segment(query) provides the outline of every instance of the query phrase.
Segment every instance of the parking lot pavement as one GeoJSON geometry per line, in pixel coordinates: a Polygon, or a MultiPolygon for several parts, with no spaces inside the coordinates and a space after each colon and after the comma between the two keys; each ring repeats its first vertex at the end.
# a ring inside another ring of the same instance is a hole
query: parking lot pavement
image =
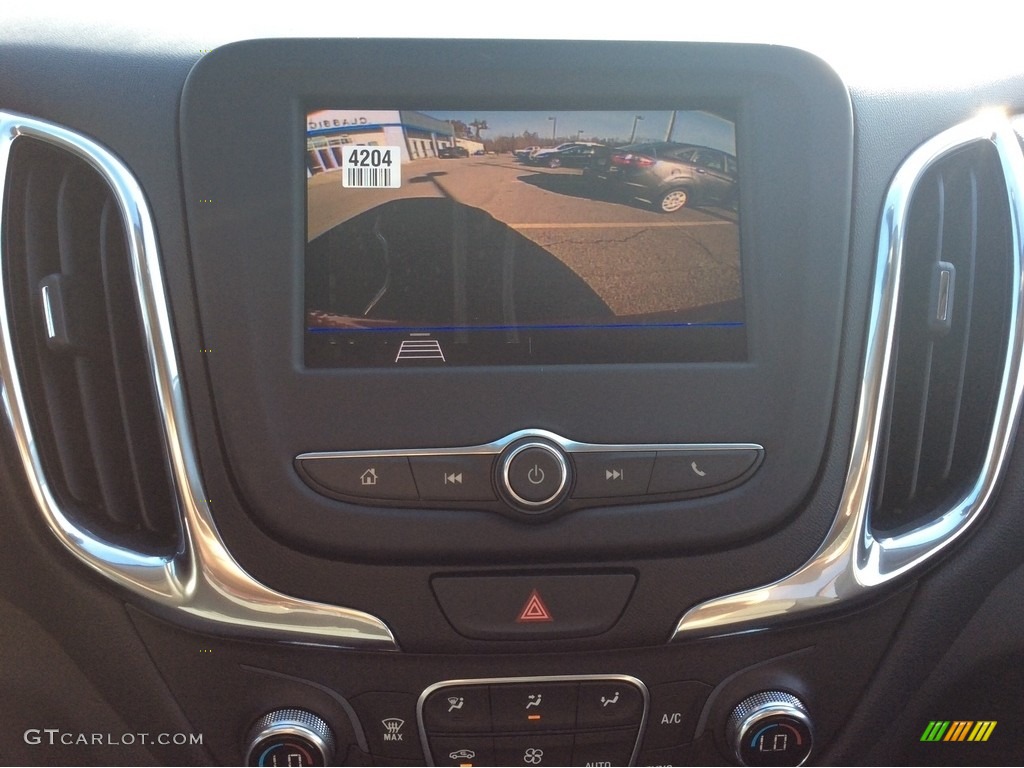
{"type": "Polygon", "coordinates": [[[446,160],[426,159],[404,165],[401,190],[341,190],[340,181],[313,179],[309,188],[310,239],[338,223],[393,198],[441,196],[484,211],[540,245],[586,282],[617,316],[626,316],[661,312],[734,300],[741,297],[738,224],[735,212],[718,209],[689,208],[670,214],[655,213],[640,201],[617,198],[603,182],[586,179],[578,169],[540,169],[519,164],[505,155],[446,160]]]}

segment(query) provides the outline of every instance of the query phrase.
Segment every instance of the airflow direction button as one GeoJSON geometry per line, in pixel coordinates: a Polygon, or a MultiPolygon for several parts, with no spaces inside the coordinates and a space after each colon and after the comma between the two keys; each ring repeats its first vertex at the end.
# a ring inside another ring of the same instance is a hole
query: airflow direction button
{"type": "Polygon", "coordinates": [[[488,732],[492,730],[491,711],[489,687],[481,685],[443,687],[433,692],[424,702],[422,712],[425,727],[432,733],[488,732]]]}
{"type": "Polygon", "coordinates": [[[575,682],[559,683],[536,682],[534,683],[501,685],[491,687],[491,696],[493,723],[496,732],[528,732],[574,728],[576,722],[577,696],[578,686],[575,682]]]}
{"type": "Polygon", "coordinates": [[[586,682],[581,683],[579,693],[577,726],[581,728],[635,725],[641,721],[644,708],[643,696],[637,686],[618,680],[586,682]]]}

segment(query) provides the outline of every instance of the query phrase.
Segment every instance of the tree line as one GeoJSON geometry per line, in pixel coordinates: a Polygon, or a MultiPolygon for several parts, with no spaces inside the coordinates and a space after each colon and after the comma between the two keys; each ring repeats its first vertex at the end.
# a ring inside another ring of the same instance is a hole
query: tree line
{"type": "Polygon", "coordinates": [[[542,138],[538,132],[525,131],[521,134],[490,137],[482,137],[480,132],[489,130],[487,120],[474,120],[469,123],[457,120],[451,121],[456,138],[471,139],[482,143],[486,152],[506,153],[534,146],[548,147],[571,141],[584,141],[604,144],[610,146],[622,146],[627,141],[618,137],[613,138],[592,136],[586,137],[581,134],[551,138],[542,138]]]}

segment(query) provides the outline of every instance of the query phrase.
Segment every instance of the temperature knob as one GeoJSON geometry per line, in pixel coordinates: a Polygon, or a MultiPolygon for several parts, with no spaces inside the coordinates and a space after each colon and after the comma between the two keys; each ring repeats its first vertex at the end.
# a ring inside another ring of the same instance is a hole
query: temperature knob
{"type": "Polygon", "coordinates": [[[810,755],[813,741],[813,731],[809,715],[803,703],[796,697],[788,693],[776,691],[767,691],[750,696],[737,705],[730,716],[727,724],[726,735],[740,764],[746,766],[801,766],[810,755]]]}
{"type": "Polygon", "coordinates": [[[268,713],[255,722],[250,730],[246,763],[250,766],[327,766],[333,758],[335,746],[334,737],[327,723],[315,714],[299,709],[282,709],[268,713]]]}

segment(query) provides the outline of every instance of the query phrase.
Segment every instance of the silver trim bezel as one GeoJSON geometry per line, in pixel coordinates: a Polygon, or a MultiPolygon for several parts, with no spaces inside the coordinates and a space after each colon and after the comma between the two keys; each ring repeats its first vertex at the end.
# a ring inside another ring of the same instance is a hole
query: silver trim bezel
{"type": "Polygon", "coordinates": [[[296,461],[337,458],[422,457],[457,455],[497,455],[514,442],[527,439],[538,439],[553,443],[569,454],[616,452],[726,451],[753,450],[763,453],[763,446],[753,443],[621,444],[598,444],[574,441],[544,429],[522,429],[489,443],[462,447],[307,452],[296,456],[296,461]]]}
{"type": "Polygon", "coordinates": [[[694,635],[723,634],[762,627],[769,623],[855,600],[933,559],[967,531],[983,514],[1003,474],[1018,423],[1024,379],[1021,363],[1024,322],[1022,311],[1024,260],[1024,153],[1008,117],[1002,112],[988,112],[935,136],[911,154],[895,174],[883,207],[866,343],[866,353],[847,474],[836,517],[822,544],[808,562],[791,574],[768,585],[709,600],[690,608],[682,617],[669,640],[682,640],[694,635]],[[918,183],[931,165],[958,149],[980,141],[990,141],[998,153],[1007,191],[1013,254],[1010,326],[995,415],[982,470],[973,485],[953,504],[929,522],[902,534],[877,537],[871,526],[871,492],[879,455],[897,320],[905,234],[911,199],[918,183]]]}
{"type": "Polygon", "coordinates": [[[82,135],[50,123],[0,111],[0,200],[4,200],[12,145],[24,136],[55,146],[86,162],[105,180],[115,198],[126,229],[133,281],[176,499],[181,540],[174,554],[165,555],[146,554],[112,544],[80,524],[59,505],[44,471],[32,430],[13,349],[3,265],[6,255],[0,242],[0,383],[4,412],[12,431],[29,487],[44,521],[62,545],[86,566],[173,618],[185,620],[202,630],[278,640],[307,641],[379,650],[398,650],[393,634],[381,620],[361,611],[294,598],[265,586],[247,573],[229,552],[216,527],[202,482],[185,394],[174,345],[169,305],[162,273],[154,224],[143,191],[125,165],[109,151],[82,135]]]}
{"type": "MultiPolygon", "coordinates": [[[[757,454],[755,461],[739,476],[717,486],[696,489],[698,493],[711,494],[730,488],[747,479],[759,468],[764,456],[764,446],[755,443],[599,444],[574,441],[547,430],[530,428],[517,431],[488,443],[469,446],[308,452],[297,455],[294,460],[297,468],[305,462],[341,459],[412,459],[426,457],[495,457],[515,446],[497,465],[497,482],[505,502],[523,514],[536,515],[552,510],[566,498],[573,481],[573,469],[565,456],[610,453],[693,453],[753,451],[757,454]],[[542,502],[532,502],[524,499],[512,489],[507,473],[512,457],[527,447],[539,447],[553,454],[562,468],[562,482],[557,492],[542,502]]],[[[340,497],[366,503],[405,505],[417,500],[367,497],[336,491],[340,497]]],[[[626,497],[634,501],[656,501],[671,493],[630,494],[626,497]]],[[[583,504],[599,501],[592,497],[579,497],[572,500],[583,504]]],[[[418,499],[428,503],[436,499],[418,499]]]]}
{"type": "Polygon", "coordinates": [[[635,743],[628,765],[634,765],[638,756],[648,717],[650,705],[650,696],[648,688],[643,681],[630,675],[620,674],[589,674],[583,675],[507,677],[454,679],[437,682],[424,689],[419,696],[416,707],[417,719],[422,749],[428,766],[435,766],[423,718],[423,707],[427,698],[435,691],[448,687],[461,687],[477,685],[488,685],[536,683],[583,682],[619,681],[633,685],[640,690],[643,701],[643,710],[635,743]]]}

